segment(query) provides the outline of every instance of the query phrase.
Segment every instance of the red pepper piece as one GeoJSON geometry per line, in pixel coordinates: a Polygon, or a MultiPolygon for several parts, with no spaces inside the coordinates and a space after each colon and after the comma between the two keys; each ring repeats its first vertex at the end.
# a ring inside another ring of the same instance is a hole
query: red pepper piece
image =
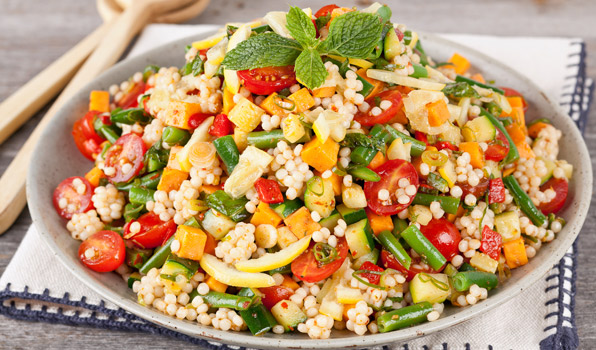
{"type": "Polygon", "coordinates": [[[441,141],[434,144],[434,145],[439,151],[444,149],[448,149],[454,151],[458,151],[458,147],[447,141],[441,141]]]}
{"type": "Polygon", "coordinates": [[[503,182],[501,178],[494,178],[496,179],[491,179],[489,183],[489,204],[498,203],[503,203],[505,200],[505,187],[503,182]]]}
{"type": "Polygon", "coordinates": [[[485,225],[482,232],[482,238],[481,242],[480,251],[481,251],[488,255],[493,259],[498,261],[502,246],[502,238],[499,233],[492,230],[486,225],[485,225]]]}
{"type": "Polygon", "coordinates": [[[266,178],[261,178],[256,181],[254,185],[257,191],[260,201],[271,204],[274,203],[279,203],[283,202],[283,196],[280,189],[278,182],[274,180],[264,179],[266,178]]]}
{"type": "Polygon", "coordinates": [[[427,135],[421,132],[417,131],[415,131],[415,139],[416,139],[423,142],[428,146],[429,145],[427,135]]]}
{"type": "Polygon", "coordinates": [[[219,137],[225,136],[233,133],[233,129],[234,125],[228,118],[226,114],[218,114],[215,118],[212,126],[209,131],[211,135],[219,137]]]}
{"type": "MultiPolygon", "coordinates": [[[[366,279],[369,283],[377,285],[380,283],[381,274],[367,273],[361,273],[360,272],[359,277],[366,279]]],[[[378,272],[382,272],[385,270],[369,261],[365,261],[360,267],[360,270],[374,271],[378,272]]]]}

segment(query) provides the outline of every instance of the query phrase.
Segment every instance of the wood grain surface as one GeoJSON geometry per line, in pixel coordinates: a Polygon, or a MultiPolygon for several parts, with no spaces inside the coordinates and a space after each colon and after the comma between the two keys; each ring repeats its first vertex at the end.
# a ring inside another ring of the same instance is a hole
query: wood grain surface
{"type": "MultiPolygon", "coordinates": [[[[582,37],[586,40],[588,75],[596,78],[596,2],[588,0],[502,0],[498,1],[478,0],[461,0],[456,3],[442,0],[399,2],[387,1],[394,10],[394,20],[402,21],[412,28],[432,32],[470,33],[507,35],[582,37]]],[[[4,99],[102,23],[92,0],[1,0],[0,5],[0,100],[4,99]]],[[[42,323],[17,321],[0,316],[0,349],[125,349],[197,348],[186,343],[142,333],[117,332],[91,328],[42,323]]],[[[576,322],[582,349],[595,349],[596,345],[596,280],[593,275],[596,269],[596,209],[589,215],[579,239],[578,274],[576,302],[576,322]]],[[[304,7],[309,6],[316,10],[329,1],[229,0],[212,0],[206,11],[188,23],[220,24],[256,18],[271,9],[287,9],[288,2],[304,7]]],[[[11,229],[0,238],[0,274],[2,274],[32,221],[26,209],[11,229]]],[[[40,113],[0,146],[0,173],[4,171],[43,114],[40,113]]],[[[596,102],[592,106],[585,138],[589,149],[596,150],[596,102]]],[[[343,6],[366,5],[367,1],[342,1],[343,6]]],[[[594,167],[596,156],[594,152],[591,157],[594,167]]]]}

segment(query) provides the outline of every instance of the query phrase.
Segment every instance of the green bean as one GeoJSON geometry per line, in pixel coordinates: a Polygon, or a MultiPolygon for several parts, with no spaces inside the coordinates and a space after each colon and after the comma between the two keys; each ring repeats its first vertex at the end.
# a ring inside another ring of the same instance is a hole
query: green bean
{"type": "Polygon", "coordinates": [[[190,226],[196,228],[201,228],[201,227],[199,223],[195,217],[192,217],[186,221],[183,225],[188,226],[190,226]]]}
{"type": "Polygon", "coordinates": [[[406,220],[402,219],[401,220],[398,216],[394,216],[393,219],[394,229],[393,233],[396,237],[408,227],[406,220]]]}
{"type": "Polygon", "coordinates": [[[454,275],[451,280],[453,286],[455,290],[460,292],[468,290],[471,286],[475,284],[479,286],[488,290],[495,288],[498,284],[498,279],[497,275],[488,272],[478,271],[467,271],[463,272],[459,272],[454,275]]]}
{"type": "Polygon", "coordinates": [[[446,262],[446,258],[441,253],[421,232],[416,225],[410,225],[407,229],[402,232],[401,235],[410,246],[415,251],[424,258],[425,258],[428,263],[434,270],[439,271],[446,262]]]}
{"type": "Polygon", "coordinates": [[[252,132],[248,134],[247,138],[248,144],[261,149],[265,149],[274,148],[277,146],[278,142],[283,140],[287,142],[285,138],[281,129],[276,129],[271,131],[264,131],[252,132]]]}
{"type": "Polygon", "coordinates": [[[167,240],[165,244],[158,248],[151,257],[139,270],[140,273],[145,275],[153,268],[158,268],[163,266],[171,252],[170,246],[175,237],[174,235],[167,240]]]}
{"type": "Polygon", "coordinates": [[[266,333],[273,328],[277,324],[276,320],[269,310],[262,304],[257,304],[245,310],[239,310],[240,315],[253,335],[258,336],[262,335],[266,333]]]}
{"type": "Polygon", "coordinates": [[[438,201],[445,212],[455,215],[457,213],[460,202],[460,199],[458,198],[447,196],[427,194],[418,192],[416,195],[412,203],[413,204],[418,204],[428,206],[434,201],[438,201]]]}
{"type": "Polygon", "coordinates": [[[123,216],[125,220],[127,223],[138,218],[141,214],[141,212],[145,209],[145,205],[143,204],[139,204],[127,203],[125,206],[123,216]]]}
{"type": "Polygon", "coordinates": [[[481,83],[475,80],[465,77],[461,75],[457,75],[455,81],[458,82],[465,82],[471,85],[473,85],[492,90],[503,95],[504,95],[505,92],[501,89],[491,85],[481,83]]]}
{"type": "Polygon", "coordinates": [[[407,143],[411,143],[411,147],[410,154],[413,156],[420,156],[426,149],[426,145],[425,143],[403,133],[397,130],[390,125],[386,125],[386,130],[391,136],[388,142],[389,143],[393,142],[396,138],[401,138],[404,144],[407,143]]]}
{"type": "Polygon", "coordinates": [[[246,310],[252,305],[253,299],[249,297],[245,297],[232,294],[218,292],[216,291],[210,291],[209,293],[203,296],[203,300],[212,307],[221,308],[229,308],[237,310],[246,310]]]}
{"type": "Polygon", "coordinates": [[[378,331],[382,333],[400,329],[421,323],[427,321],[427,315],[434,310],[431,303],[425,301],[414,305],[409,306],[393,311],[385,313],[377,318],[378,331]]]}
{"type": "Polygon", "coordinates": [[[427,183],[434,188],[444,193],[448,192],[449,190],[448,182],[439,175],[433,172],[431,172],[430,174],[429,172],[427,179],[427,183]]]}
{"type": "Polygon", "coordinates": [[[155,190],[147,189],[140,187],[132,187],[129,191],[129,199],[130,203],[137,204],[145,204],[149,201],[153,201],[154,199],[153,195],[154,197],[155,190]]]}
{"type": "Polygon", "coordinates": [[[353,177],[372,182],[377,182],[381,179],[379,175],[374,171],[364,166],[356,166],[348,169],[348,173],[352,175],[353,177]]]}
{"type": "Polygon", "coordinates": [[[126,248],[126,264],[131,267],[137,269],[143,266],[152,254],[152,250],[142,249],[130,248],[126,248]]]}
{"type": "Polygon", "coordinates": [[[376,149],[362,146],[357,146],[350,155],[352,162],[362,165],[367,166],[372,160],[378,152],[376,149]]]}
{"type": "Polygon", "coordinates": [[[459,272],[472,271],[476,271],[476,270],[473,266],[466,262],[465,262],[460,266],[459,271],[459,272]]]}
{"type": "Polygon", "coordinates": [[[291,273],[291,264],[289,264],[272,270],[270,270],[267,272],[271,275],[273,275],[277,273],[282,274],[286,274],[291,273]]]}
{"type": "Polygon", "coordinates": [[[163,170],[159,170],[154,172],[153,172],[143,176],[140,180],[140,186],[149,189],[156,190],[161,178],[163,170]]]}
{"type": "Polygon", "coordinates": [[[383,231],[376,237],[383,247],[385,247],[388,251],[394,255],[394,256],[405,269],[409,269],[412,260],[405,250],[396,238],[389,230],[383,231]]]}
{"type": "Polygon", "coordinates": [[[163,129],[162,136],[162,141],[171,146],[175,145],[179,145],[183,146],[187,143],[190,138],[191,134],[186,130],[171,126],[168,126],[163,129]]]}
{"type": "Polygon", "coordinates": [[[228,135],[226,136],[220,137],[213,141],[213,143],[218,154],[226,166],[228,173],[231,174],[233,170],[239,161],[240,153],[234,140],[232,135],[228,135]]]}
{"type": "Polygon", "coordinates": [[[501,122],[497,118],[491,114],[485,109],[481,108],[480,116],[485,116],[489,119],[494,126],[501,131],[507,139],[509,144],[509,151],[506,157],[502,161],[504,165],[517,161],[519,158],[519,153],[515,144],[501,122]]]}
{"type": "Polygon", "coordinates": [[[133,272],[129,277],[127,281],[127,284],[130,289],[132,289],[135,281],[140,281],[142,277],[138,272],[133,272]]]}
{"type": "Polygon", "coordinates": [[[385,128],[382,124],[376,124],[370,129],[369,133],[369,137],[374,138],[380,139],[384,141],[386,144],[391,138],[391,142],[394,139],[385,128]]]}
{"type": "Polygon", "coordinates": [[[415,63],[413,63],[414,72],[410,75],[408,76],[416,78],[421,78],[428,77],[428,73],[427,69],[423,66],[415,63]]]}
{"type": "Polygon", "coordinates": [[[525,191],[521,188],[519,184],[513,175],[509,175],[502,179],[505,185],[511,193],[515,201],[521,209],[536,226],[540,227],[547,221],[547,217],[535,206],[533,202],[525,191]]]}
{"type": "Polygon", "coordinates": [[[136,123],[145,124],[149,123],[151,120],[151,116],[142,108],[132,108],[130,109],[113,111],[110,118],[113,123],[118,123],[123,124],[132,125],[136,123]]]}

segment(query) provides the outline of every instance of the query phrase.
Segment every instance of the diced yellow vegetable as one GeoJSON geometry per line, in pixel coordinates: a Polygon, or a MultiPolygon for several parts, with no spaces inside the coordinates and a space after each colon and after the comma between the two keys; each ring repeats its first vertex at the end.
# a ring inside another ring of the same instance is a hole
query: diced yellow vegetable
{"type": "Polygon", "coordinates": [[[272,276],[264,273],[255,273],[241,272],[220,260],[214,256],[209,254],[204,254],[200,261],[200,265],[203,270],[218,281],[224,284],[238,287],[259,288],[272,286],[276,284],[272,276]]]}
{"type": "Polygon", "coordinates": [[[277,228],[278,234],[278,244],[282,249],[287,247],[298,240],[298,238],[292,232],[288,227],[284,226],[277,228]]]}
{"type": "Polygon", "coordinates": [[[516,240],[508,242],[503,244],[503,249],[506,260],[508,266],[512,269],[522,266],[528,263],[528,259],[525,248],[523,238],[520,237],[516,240]]]}
{"type": "Polygon", "coordinates": [[[306,132],[304,126],[301,121],[299,116],[294,114],[290,114],[283,120],[282,127],[283,133],[285,138],[291,143],[295,143],[299,140],[304,136],[306,132]]]}
{"type": "MultiPolygon", "coordinates": [[[[371,62],[363,59],[349,58],[349,64],[357,66],[366,69],[373,67],[375,65],[371,62]]],[[[332,55],[327,56],[339,62],[343,62],[347,59],[346,58],[342,56],[332,55]]]]}
{"type": "Polygon", "coordinates": [[[287,274],[282,276],[285,278],[281,285],[286,287],[290,288],[295,291],[296,290],[301,287],[300,286],[300,285],[290,277],[291,276],[287,274]]]}
{"type": "Polygon", "coordinates": [[[311,235],[312,233],[321,229],[321,225],[314,221],[311,216],[310,212],[306,207],[302,207],[283,220],[287,226],[296,237],[300,239],[308,235],[311,235]]]}
{"type": "Polygon", "coordinates": [[[477,269],[481,271],[493,273],[497,270],[498,265],[498,261],[495,260],[486,254],[480,252],[476,252],[470,260],[470,265],[477,269]]]}
{"type": "Polygon", "coordinates": [[[178,170],[182,170],[180,166],[180,164],[177,158],[177,154],[183,149],[183,146],[173,146],[170,150],[167,166],[168,168],[178,170]]]}
{"type": "Polygon", "coordinates": [[[85,179],[87,179],[93,186],[97,187],[101,178],[105,177],[105,175],[102,170],[97,167],[92,168],[89,172],[85,174],[85,179]]]}
{"type": "Polygon", "coordinates": [[[190,162],[190,154],[194,145],[200,142],[205,142],[210,140],[211,136],[209,133],[209,130],[214,121],[214,117],[208,117],[199,127],[194,130],[190,139],[182,149],[176,155],[181,170],[189,173],[192,166],[190,162]]]}
{"type": "Polygon", "coordinates": [[[158,190],[168,192],[172,190],[178,190],[180,187],[183,181],[187,179],[189,175],[189,173],[179,170],[173,169],[166,167],[163,171],[161,178],[157,187],[158,190]]]}
{"type": "Polygon", "coordinates": [[[202,111],[200,104],[196,103],[192,103],[180,101],[171,100],[168,105],[166,110],[165,121],[165,125],[177,127],[183,129],[189,130],[191,129],[188,123],[189,120],[192,115],[197,113],[201,113],[202,111]]]}
{"type": "Polygon", "coordinates": [[[470,62],[464,57],[457,53],[454,53],[452,57],[447,61],[451,63],[452,63],[455,71],[458,74],[464,74],[470,67],[470,62]]]}
{"type": "Polygon", "coordinates": [[[227,290],[228,285],[225,284],[218,281],[212,276],[208,276],[206,283],[209,286],[210,290],[211,290],[223,293],[227,290]]]}
{"type": "Polygon", "coordinates": [[[449,278],[446,274],[440,273],[418,273],[410,282],[409,286],[412,298],[414,303],[427,302],[434,304],[435,303],[442,303],[451,293],[450,289],[449,278]]]}
{"type": "Polygon", "coordinates": [[[323,113],[321,113],[317,119],[315,121],[312,126],[313,131],[318,139],[319,139],[321,143],[325,143],[329,137],[330,135],[331,128],[329,124],[326,120],[323,113]]]}
{"type": "Polygon", "coordinates": [[[238,198],[245,195],[248,190],[253,187],[254,183],[260,178],[269,164],[274,158],[266,152],[253,146],[248,146],[240,156],[239,161],[227,180],[224,185],[224,191],[229,194],[234,198],[238,198]]]}
{"type": "Polygon", "coordinates": [[[360,290],[355,288],[351,288],[340,284],[340,285],[336,287],[336,291],[337,301],[342,304],[355,304],[360,301],[365,299],[364,298],[360,290]]]}
{"type": "Polygon", "coordinates": [[[309,109],[315,105],[315,101],[313,97],[307,88],[303,88],[287,97],[295,103],[295,109],[291,112],[297,113],[301,113],[309,109]]]}
{"type": "Polygon", "coordinates": [[[365,208],[367,205],[366,197],[364,192],[362,188],[359,184],[353,183],[350,187],[346,186],[342,184],[342,199],[343,203],[349,208],[365,208]]]}
{"type": "Polygon", "coordinates": [[[226,88],[223,92],[223,104],[222,113],[228,115],[229,113],[235,105],[235,104],[233,100],[234,95],[230,90],[226,88]]]}
{"type": "Polygon", "coordinates": [[[110,112],[110,99],[109,92],[105,91],[99,91],[93,90],[95,91],[91,91],[90,96],[89,111],[96,111],[104,113],[110,112]]]}
{"type": "Polygon", "coordinates": [[[261,121],[261,117],[265,111],[261,108],[253,103],[249,100],[243,97],[239,101],[232,109],[228,115],[228,119],[234,123],[236,127],[246,132],[251,132],[259,125],[261,121]]]}
{"type": "MultiPolygon", "coordinates": [[[[344,178],[332,172],[331,176],[325,180],[329,181],[332,185],[334,193],[334,196],[338,196],[341,195],[341,188],[343,179],[344,178]]],[[[321,177],[322,173],[318,171],[315,170],[315,175],[321,177]]]]}
{"type": "Polygon", "coordinates": [[[259,258],[241,261],[235,264],[237,270],[247,272],[256,272],[269,271],[289,264],[307,249],[309,245],[311,236],[309,235],[302,238],[298,241],[283,249],[275,253],[267,253],[259,258]]]}
{"type": "Polygon", "coordinates": [[[408,208],[408,212],[410,221],[418,223],[423,226],[428,224],[433,217],[432,213],[428,207],[423,205],[414,205],[409,207],[408,208]]]}
{"type": "Polygon", "coordinates": [[[222,33],[218,33],[205,39],[198,41],[193,42],[192,45],[195,49],[200,50],[202,50],[210,48],[214,46],[220,42],[226,35],[226,34],[227,33],[223,32],[222,33]]]}
{"type": "Polygon", "coordinates": [[[337,163],[339,148],[340,148],[338,143],[331,139],[327,139],[326,143],[322,143],[318,138],[315,138],[305,144],[301,154],[303,161],[322,173],[323,171],[329,170],[337,163]]]}
{"type": "Polygon", "coordinates": [[[250,221],[250,223],[256,226],[264,224],[268,224],[277,227],[281,223],[282,219],[274,210],[270,208],[269,204],[264,202],[260,202],[257,208],[250,221]]]}
{"type": "Polygon", "coordinates": [[[411,161],[411,149],[412,143],[408,142],[404,144],[402,138],[396,138],[390,145],[386,152],[388,160],[401,159],[407,161],[411,161]]]}
{"type": "Polygon", "coordinates": [[[455,169],[455,165],[449,159],[444,165],[440,167],[438,171],[442,178],[446,180],[447,181],[450,188],[454,187],[457,180],[457,175],[455,169]]]}
{"type": "Polygon", "coordinates": [[[198,228],[184,225],[179,225],[174,238],[180,243],[180,248],[174,254],[182,258],[199,261],[202,257],[207,239],[207,234],[198,228]]]}

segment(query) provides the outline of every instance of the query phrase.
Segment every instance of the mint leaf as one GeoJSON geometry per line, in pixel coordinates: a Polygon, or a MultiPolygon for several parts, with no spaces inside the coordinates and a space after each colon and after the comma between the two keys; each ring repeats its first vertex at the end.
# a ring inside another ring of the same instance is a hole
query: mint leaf
{"type": "Polygon", "coordinates": [[[383,26],[378,15],[375,14],[353,11],[344,14],[334,19],[331,23],[328,36],[324,42],[324,48],[330,53],[335,53],[345,57],[366,59],[376,46],[381,37],[383,26]]]}
{"type": "Polygon", "coordinates": [[[299,7],[291,7],[286,17],[287,22],[286,26],[291,36],[299,42],[304,47],[312,48],[317,45],[316,30],[312,21],[299,7]]]}
{"type": "Polygon", "coordinates": [[[313,49],[308,49],[301,53],[296,60],[295,67],[296,76],[298,81],[310,89],[313,89],[318,87],[324,83],[328,73],[326,69],[319,53],[313,49]]]}
{"type": "Polygon", "coordinates": [[[242,70],[266,67],[270,67],[292,65],[303,49],[300,44],[294,40],[285,38],[275,33],[267,32],[252,37],[239,43],[234,49],[227,53],[222,63],[227,69],[238,70],[242,70]]]}

